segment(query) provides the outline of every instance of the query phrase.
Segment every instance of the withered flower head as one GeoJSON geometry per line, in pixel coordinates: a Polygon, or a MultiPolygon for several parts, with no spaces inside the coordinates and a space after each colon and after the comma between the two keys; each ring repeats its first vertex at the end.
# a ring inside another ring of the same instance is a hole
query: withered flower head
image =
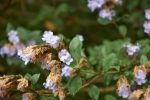
{"type": "Polygon", "coordinates": [[[140,85],[141,85],[147,81],[146,79],[147,69],[146,71],[145,66],[141,65],[142,66],[136,66],[134,69],[134,76],[135,80],[139,86],[140,85]]]}
{"type": "Polygon", "coordinates": [[[58,96],[60,99],[61,100],[65,100],[65,98],[67,94],[64,88],[62,87],[58,87],[57,90],[58,91],[54,93],[54,96],[58,96]]]}
{"type": "Polygon", "coordinates": [[[79,62],[79,67],[83,67],[84,66],[88,67],[89,66],[89,62],[84,58],[81,58],[79,62]]]}
{"type": "Polygon", "coordinates": [[[35,62],[38,61],[43,61],[43,60],[45,56],[46,53],[47,55],[47,52],[52,52],[50,53],[56,54],[56,50],[53,48],[48,44],[43,44],[45,45],[37,45],[29,46],[25,49],[24,50],[20,50],[18,51],[18,55],[22,58],[23,62],[24,60],[26,65],[29,61],[35,62]]]}
{"type": "Polygon", "coordinates": [[[54,63],[53,67],[49,70],[52,71],[50,73],[46,80],[46,83],[43,83],[44,87],[48,89],[53,91],[53,93],[57,91],[56,90],[62,79],[61,74],[61,65],[57,63],[54,63]]]}
{"type": "Polygon", "coordinates": [[[150,69],[150,61],[148,61],[145,66],[147,68],[145,69],[149,69],[147,70],[149,73],[150,69]]]}
{"type": "Polygon", "coordinates": [[[43,60],[42,61],[43,65],[44,63],[44,69],[50,70],[51,67],[54,66],[54,62],[58,63],[56,62],[58,61],[52,59],[56,59],[56,56],[51,53],[47,53],[49,54],[45,54],[45,56],[43,60]]]}
{"type": "Polygon", "coordinates": [[[149,88],[147,88],[145,93],[144,96],[144,100],[150,100],[150,86],[147,87],[149,88]]]}
{"type": "Polygon", "coordinates": [[[121,75],[117,83],[117,89],[118,95],[124,97],[122,98],[127,98],[130,94],[131,90],[130,92],[130,86],[125,76],[122,75],[122,77],[121,75]]]}
{"type": "Polygon", "coordinates": [[[37,100],[36,97],[36,95],[32,93],[25,93],[22,95],[22,99],[25,100],[37,100]]]}
{"type": "Polygon", "coordinates": [[[19,75],[11,75],[5,76],[5,75],[1,77],[0,78],[1,82],[0,80],[0,98],[9,98],[10,94],[15,90],[16,90],[17,86],[16,84],[18,84],[17,80],[21,78],[19,75]]]}
{"type": "Polygon", "coordinates": [[[142,94],[146,93],[145,92],[145,90],[139,89],[141,90],[136,90],[132,92],[129,98],[129,100],[141,100],[142,94]]]}
{"type": "Polygon", "coordinates": [[[19,84],[18,83],[17,89],[23,92],[25,92],[27,90],[31,88],[31,84],[29,80],[25,78],[20,79],[18,80],[19,84]]]}

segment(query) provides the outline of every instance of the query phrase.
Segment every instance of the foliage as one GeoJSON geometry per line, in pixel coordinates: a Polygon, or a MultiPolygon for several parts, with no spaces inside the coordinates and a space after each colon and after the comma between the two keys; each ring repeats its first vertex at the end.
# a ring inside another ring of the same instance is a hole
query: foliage
{"type": "MultiPolygon", "coordinates": [[[[37,0],[39,1],[31,0],[1,0],[0,3],[0,30],[1,34],[0,41],[0,55],[1,53],[0,62],[0,80],[4,78],[4,75],[19,75],[23,79],[27,79],[32,85],[30,89],[24,92],[16,89],[11,93],[10,97],[18,97],[14,100],[21,100],[22,98],[17,96],[28,92],[36,94],[39,100],[59,100],[57,99],[64,96],[66,100],[86,100],[90,98],[92,100],[126,100],[118,96],[122,80],[127,81],[123,83],[130,87],[132,94],[134,90],[142,89],[145,91],[149,90],[148,86],[150,82],[149,78],[150,42],[149,37],[150,35],[145,33],[143,26],[144,21],[150,20],[145,18],[145,10],[149,8],[150,3],[149,0],[134,0],[130,1],[126,0],[121,0],[123,1],[122,5],[118,5],[112,6],[116,13],[112,20],[99,17],[98,15],[100,8],[95,10],[94,12],[91,12],[88,6],[88,0],[71,1],[69,0],[64,1],[60,0],[37,0]],[[18,36],[21,42],[19,43],[25,46],[22,53],[26,52],[28,51],[26,47],[30,47],[29,44],[32,40],[36,42],[36,45],[31,45],[31,50],[34,56],[29,59],[29,63],[25,65],[18,55],[18,51],[17,50],[14,56],[2,55],[2,49],[8,43],[14,46],[14,44],[10,42],[8,34],[12,29],[18,32],[18,36]],[[54,35],[59,37],[59,47],[55,48],[48,43],[43,41],[42,35],[43,37],[44,30],[48,30],[52,31],[54,35]],[[43,83],[56,75],[56,83],[59,84],[59,90],[55,92],[49,88],[45,89],[43,83]],[[65,60],[61,60],[59,56],[60,51],[64,49],[69,53],[67,61],[70,57],[74,60],[69,64],[65,63],[65,60]],[[145,75],[146,82],[140,84],[136,80],[139,70],[142,70],[145,75]],[[48,61],[54,60],[58,63],[53,64],[55,67],[46,68],[50,65],[48,61]],[[81,41],[77,34],[82,34],[85,41],[81,41]],[[66,72],[62,73],[65,68],[68,68],[66,72]]],[[[141,95],[145,96],[146,92],[141,95]]]]}

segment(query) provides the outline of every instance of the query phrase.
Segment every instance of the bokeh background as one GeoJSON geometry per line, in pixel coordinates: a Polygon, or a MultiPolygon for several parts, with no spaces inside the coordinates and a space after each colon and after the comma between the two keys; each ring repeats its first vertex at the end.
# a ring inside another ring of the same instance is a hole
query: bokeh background
{"type": "MultiPolygon", "coordinates": [[[[6,28],[8,23],[12,24],[16,30],[21,34],[19,35],[23,42],[27,43],[30,40],[35,40],[37,44],[44,43],[41,38],[44,31],[49,30],[53,31],[55,35],[60,35],[65,37],[66,44],[68,44],[70,40],[78,34],[83,35],[84,39],[83,43],[83,47],[87,56],[91,56],[89,52],[97,48],[94,46],[102,44],[104,40],[114,41],[124,39],[129,39],[132,43],[136,43],[136,41],[143,39],[149,39],[148,35],[144,33],[143,23],[146,20],[145,15],[145,9],[150,8],[150,0],[123,0],[122,6],[117,6],[113,9],[116,11],[116,15],[113,19],[116,24],[111,21],[101,19],[98,15],[99,10],[92,12],[90,10],[87,6],[87,0],[0,0],[0,48],[9,41],[8,40],[6,28]],[[119,32],[118,27],[122,25],[125,26],[127,30],[126,34],[123,37],[119,32]]],[[[13,58],[4,56],[6,57],[0,57],[0,75],[20,74],[24,75],[28,73],[32,75],[36,73],[41,73],[40,79],[37,85],[36,84],[36,89],[43,89],[43,82],[45,82],[46,77],[49,73],[46,71],[41,69],[41,65],[40,63],[24,65],[23,61],[22,61],[17,58],[13,58]]],[[[68,95],[67,100],[90,100],[90,99],[87,93],[88,89],[87,88],[80,91],[75,97],[69,96],[68,95]]],[[[105,91],[100,94],[100,100],[104,100],[106,94],[113,94],[114,97],[118,97],[115,92],[114,87],[112,87],[112,91],[105,91]]],[[[102,81],[102,85],[99,81],[94,84],[101,86],[105,86],[102,81]]],[[[117,99],[112,99],[115,100],[117,99]]]]}

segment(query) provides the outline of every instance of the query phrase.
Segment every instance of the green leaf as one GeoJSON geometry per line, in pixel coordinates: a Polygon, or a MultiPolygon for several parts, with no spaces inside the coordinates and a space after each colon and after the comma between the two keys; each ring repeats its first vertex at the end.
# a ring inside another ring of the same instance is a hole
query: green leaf
{"type": "Polygon", "coordinates": [[[109,95],[109,94],[105,96],[105,100],[117,100],[113,95],[109,95]]]}
{"type": "Polygon", "coordinates": [[[88,79],[94,77],[95,75],[90,73],[86,73],[86,74],[85,78],[88,79]]]}
{"type": "Polygon", "coordinates": [[[105,25],[109,24],[110,22],[110,20],[101,18],[99,17],[97,20],[100,24],[105,25]]]}
{"type": "Polygon", "coordinates": [[[112,80],[114,75],[110,74],[106,74],[104,78],[104,83],[107,85],[109,85],[111,81],[112,80]]]}
{"type": "MultiPolygon", "coordinates": [[[[103,62],[103,72],[105,72],[112,68],[112,66],[114,66],[118,61],[118,57],[117,59],[115,54],[112,54],[108,55],[108,56],[104,58],[102,64],[103,62]]],[[[118,67],[117,69],[119,69],[118,67]]]]}
{"type": "Polygon", "coordinates": [[[125,37],[127,33],[127,29],[125,25],[121,25],[120,27],[119,25],[119,28],[121,32],[125,37]]]}
{"type": "Polygon", "coordinates": [[[114,80],[118,80],[120,76],[120,74],[115,74],[113,78],[114,80]]]}
{"type": "Polygon", "coordinates": [[[120,70],[120,66],[110,66],[109,69],[115,69],[119,71],[120,70]]]}
{"type": "Polygon", "coordinates": [[[68,87],[68,91],[69,89],[70,94],[74,96],[79,90],[82,85],[82,81],[80,76],[74,76],[74,78],[73,76],[69,82],[68,87]]]}
{"type": "Polygon", "coordinates": [[[148,58],[144,55],[142,55],[140,59],[140,63],[141,65],[145,65],[148,61],[148,58]]]}
{"type": "Polygon", "coordinates": [[[78,39],[80,38],[77,37],[73,38],[69,45],[69,49],[70,53],[73,58],[74,61],[72,62],[71,67],[78,67],[78,63],[81,57],[81,52],[82,42],[78,39]]]}
{"type": "Polygon", "coordinates": [[[35,74],[31,77],[30,81],[31,79],[32,84],[34,84],[39,80],[40,74],[35,74]]]}
{"type": "MultiPolygon", "coordinates": [[[[140,52],[141,54],[146,55],[150,50],[150,46],[147,45],[143,47],[140,52]]],[[[147,42],[146,44],[148,44],[147,42]]]]}
{"type": "Polygon", "coordinates": [[[37,100],[47,100],[44,96],[38,95],[37,98],[37,100]]]}
{"type": "Polygon", "coordinates": [[[100,93],[100,92],[97,86],[93,85],[92,85],[88,93],[89,95],[92,99],[93,100],[98,100],[100,93]]]}
{"type": "Polygon", "coordinates": [[[27,41],[28,39],[28,33],[26,29],[22,27],[17,27],[18,35],[21,40],[27,41]]]}
{"type": "Polygon", "coordinates": [[[35,30],[31,32],[28,37],[29,37],[30,40],[34,40],[39,43],[41,43],[42,40],[40,34],[41,36],[41,31],[39,30],[35,30]]]}
{"type": "Polygon", "coordinates": [[[14,26],[10,23],[8,23],[6,29],[7,34],[9,31],[14,30],[14,26]]]}
{"type": "Polygon", "coordinates": [[[54,97],[50,97],[46,100],[60,100],[58,98],[54,97]]]}
{"type": "Polygon", "coordinates": [[[27,73],[24,77],[25,78],[29,79],[30,80],[31,79],[31,75],[27,73]]]}

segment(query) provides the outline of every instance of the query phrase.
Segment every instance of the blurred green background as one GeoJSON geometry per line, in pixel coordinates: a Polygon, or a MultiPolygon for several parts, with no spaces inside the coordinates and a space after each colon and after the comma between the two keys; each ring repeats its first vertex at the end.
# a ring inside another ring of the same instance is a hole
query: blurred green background
{"type": "MultiPolygon", "coordinates": [[[[116,6],[114,10],[116,11],[116,15],[113,19],[113,21],[110,21],[99,18],[98,14],[99,10],[92,12],[90,10],[87,6],[87,0],[0,0],[0,47],[9,41],[8,40],[6,29],[8,23],[11,23],[18,32],[19,32],[21,40],[26,43],[31,39],[36,40],[38,44],[44,43],[41,38],[44,31],[49,30],[53,31],[55,35],[60,33],[66,37],[66,44],[68,44],[70,40],[78,34],[83,35],[84,39],[83,44],[83,48],[85,48],[85,52],[88,58],[90,55],[90,50],[95,50],[96,49],[95,45],[101,45],[104,40],[115,41],[122,39],[129,39],[132,43],[136,43],[136,41],[143,39],[149,38],[147,34],[144,33],[143,24],[146,19],[145,16],[145,9],[150,8],[150,0],[123,0],[122,6],[116,6]],[[121,26],[125,27],[126,31],[123,37],[120,33],[118,28],[121,26]]],[[[41,73],[41,76],[36,88],[39,89],[43,88],[43,82],[45,82],[46,77],[49,72],[41,69],[41,64],[29,64],[25,66],[23,62],[20,60],[8,57],[3,57],[5,58],[0,57],[0,75],[19,74],[26,75],[24,74],[28,73],[32,75],[36,73],[41,73]]],[[[80,91],[74,98],[74,100],[90,100],[86,92],[86,89],[80,91]]],[[[107,99],[101,92],[100,96],[100,100],[107,99]]],[[[98,82],[94,84],[101,86],[106,86],[103,84],[99,84],[98,82]]],[[[73,100],[73,97],[69,96],[67,100],[73,100]]],[[[115,92],[111,91],[114,96],[117,96],[115,92]]],[[[112,83],[114,85],[116,84],[112,83]]],[[[112,99],[115,100],[117,99],[112,99]]]]}

